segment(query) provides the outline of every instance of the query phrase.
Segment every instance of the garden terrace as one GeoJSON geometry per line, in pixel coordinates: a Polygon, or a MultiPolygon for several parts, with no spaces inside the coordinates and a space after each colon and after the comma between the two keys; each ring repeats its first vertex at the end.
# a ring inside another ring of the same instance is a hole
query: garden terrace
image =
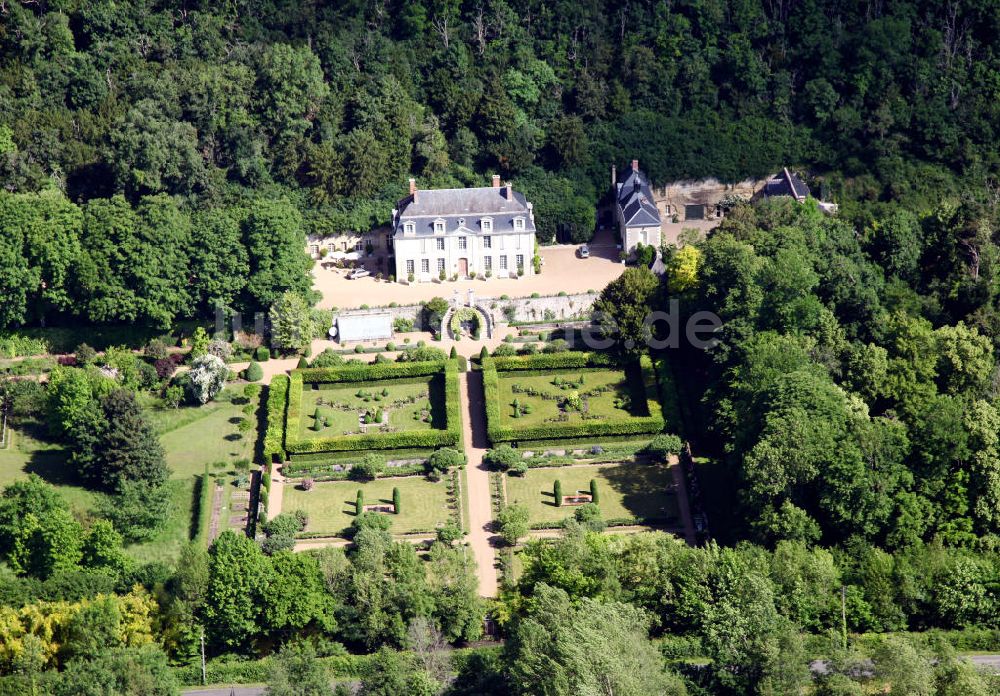
{"type": "Polygon", "coordinates": [[[664,420],[657,394],[657,383],[651,360],[646,355],[633,363],[619,364],[606,354],[569,352],[505,358],[485,358],[482,363],[489,440],[495,445],[502,442],[529,443],[534,440],[577,439],[648,434],[663,431],[664,420]]]}
{"type": "MultiPolygon", "coordinates": [[[[458,445],[461,438],[460,408],[457,377],[458,367],[457,360],[434,362],[376,364],[326,369],[302,369],[291,372],[284,422],[284,452],[291,457],[306,453],[432,448],[458,445]]],[[[280,410],[280,404],[268,413],[273,418],[280,410]]],[[[273,453],[276,449],[272,444],[269,448],[273,453]]]]}
{"type": "Polygon", "coordinates": [[[433,534],[436,528],[452,519],[454,503],[451,497],[447,480],[432,482],[420,477],[380,478],[370,482],[338,481],[317,483],[308,492],[300,486],[286,486],[283,496],[283,508],[287,511],[302,510],[308,515],[308,522],[302,536],[309,537],[332,536],[348,536],[356,514],[357,492],[362,491],[364,509],[373,506],[393,506],[393,488],[400,490],[400,514],[383,513],[391,520],[390,532],[394,534],[422,533],[433,534]]]}
{"type": "Polygon", "coordinates": [[[669,466],[628,464],[592,465],[531,469],[523,476],[506,476],[506,498],[508,504],[519,503],[527,507],[531,524],[537,527],[551,526],[573,516],[577,506],[565,503],[561,506],[556,505],[553,489],[555,481],[559,479],[564,500],[579,495],[586,498],[591,492],[590,481],[596,481],[598,496],[597,503],[605,520],[613,524],[671,524],[679,518],[673,479],[669,466]]]}

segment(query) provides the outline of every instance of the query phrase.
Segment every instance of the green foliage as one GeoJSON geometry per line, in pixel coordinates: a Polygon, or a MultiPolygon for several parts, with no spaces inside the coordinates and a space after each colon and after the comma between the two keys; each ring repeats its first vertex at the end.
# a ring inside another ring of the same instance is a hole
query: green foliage
{"type": "Polygon", "coordinates": [[[578,423],[547,423],[539,426],[513,427],[502,425],[499,398],[499,371],[514,372],[521,370],[544,370],[615,365],[618,361],[604,353],[566,352],[504,358],[489,358],[482,363],[487,426],[490,442],[495,445],[504,442],[514,442],[558,438],[577,438],[591,436],[631,435],[660,432],[664,426],[663,414],[658,399],[656,378],[651,359],[646,355],[640,356],[638,366],[646,398],[646,408],[649,415],[631,416],[613,420],[585,421],[578,423]]]}
{"type": "Polygon", "coordinates": [[[499,534],[507,545],[515,545],[519,539],[527,535],[529,528],[529,513],[525,506],[518,504],[513,504],[503,508],[497,516],[497,521],[499,525],[499,534]]]}
{"type": "Polygon", "coordinates": [[[553,484],[553,494],[554,502],[557,507],[561,507],[563,504],[563,498],[561,481],[558,479],[556,479],[553,484]]]}
{"type": "Polygon", "coordinates": [[[259,363],[255,361],[251,361],[245,372],[245,380],[252,382],[259,382],[263,377],[263,370],[259,363]]]}
{"type": "Polygon", "coordinates": [[[301,295],[293,292],[285,292],[272,304],[269,314],[271,330],[271,342],[274,347],[285,352],[300,351],[309,346],[316,331],[310,306],[301,295]]]}
{"type": "Polygon", "coordinates": [[[400,514],[401,510],[400,503],[401,496],[398,488],[394,487],[392,493],[392,498],[394,509],[395,514],[400,514]]]}
{"type": "Polygon", "coordinates": [[[467,460],[465,454],[457,450],[450,448],[444,448],[434,451],[427,461],[426,467],[429,473],[436,472],[443,475],[449,470],[463,466],[467,460]]]}
{"type": "Polygon", "coordinates": [[[289,378],[285,375],[275,375],[268,386],[267,409],[267,427],[264,439],[263,450],[265,458],[270,461],[276,457],[283,462],[286,457],[284,450],[285,424],[286,423],[285,414],[288,402],[289,378]]]}

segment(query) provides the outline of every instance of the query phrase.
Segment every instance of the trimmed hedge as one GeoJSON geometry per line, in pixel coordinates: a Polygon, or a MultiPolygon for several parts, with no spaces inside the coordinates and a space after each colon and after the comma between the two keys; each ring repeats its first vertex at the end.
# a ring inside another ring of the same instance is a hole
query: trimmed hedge
{"type": "Polygon", "coordinates": [[[298,439],[298,427],[286,427],[285,452],[294,454],[345,451],[453,447],[460,444],[462,436],[457,361],[449,360],[444,362],[388,363],[328,368],[312,368],[292,371],[290,379],[286,423],[297,424],[301,416],[301,407],[304,383],[373,382],[404,377],[442,375],[445,382],[445,404],[446,422],[444,430],[438,429],[336,436],[324,438],[298,439]]]}
{"type": "Polygon", "coordinates": [[[598,353],[569,352],[564,353],[485,359],[482,364],[488,436],[492,445],[504,442],[523,442],[535,440],[595,436],[639,435],[661,432],[665,426],[662,408],[657,398],[657,383],[651,360],[647,354],[640,357],[639,368],[646,399],[647,416],[630,416],[622,419],[595,421],[586,421],[579,423],[552,423],[531,427],[503,426],[501,419],[499,392],[499,372],[611,366],[618,365],[609,355],[598,353]]]}
{"type": "Polygon", "coordinates": [[[268,389],[267,412],[267,428],[264,441],[263,452],[266,461],[271,462],[277,454],[279,461],[284,461],[286,457],[284,446],[285,434],[286,410],[288,403],[290,380],[286,375],[275,375],[272,380],[268,389]]]}
{"type": "Polygon", "coordinates": [[[205,464],[204,472],[199,478],[199,495],[198,524],[196,540],[202,547],[208,547],[208,537],[214,492],[214,480],[210,473],[208,464],[205,464]]]}

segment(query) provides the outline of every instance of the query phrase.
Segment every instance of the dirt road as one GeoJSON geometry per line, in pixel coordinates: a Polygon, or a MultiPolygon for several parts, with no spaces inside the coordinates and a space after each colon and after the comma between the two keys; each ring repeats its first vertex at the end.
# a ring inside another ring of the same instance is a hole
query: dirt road
{"type": "Polygon", "coordinates": [[[487,445],[487,440],[484,410],[484,396],[481,372],[461,373],[459,377],[466,454],[468,458],[467,469],[467,500],[469,511],[469,540],[478,568],[480,596],[495,597],[498,591],[497,574],[491,528],[492,515],[489,474],[482,461],[487,445]]]}

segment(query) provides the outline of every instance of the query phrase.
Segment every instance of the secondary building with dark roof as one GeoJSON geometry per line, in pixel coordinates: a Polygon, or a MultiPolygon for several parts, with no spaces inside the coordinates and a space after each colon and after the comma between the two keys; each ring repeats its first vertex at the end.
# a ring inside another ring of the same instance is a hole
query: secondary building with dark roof
{"type": "Polygon", "coordinates": [[[640,171],[638,160],[632,160],[630,167],[619,182],[616,170],[612,168],[612,186],[615,197],[615,213],[624,251],[627,255],[632,252],[639,243],[659,247],[661,242],[661,221],[660,212],[656,205],[647,177],[640,171]]]}
{"type": "Polygon", "coordinates": [[[784,196],[792,197],[798,202],[804,202],[810,195],[810,189],[798,174],[792,172],[786,167],[780,172],[768,179],[763,186],[757,193],[755,198],[768,198],[784,196]]]}
{"type": "Polygon", "coordinates": [[[414,179],[410,179],[410,191],[393,212],[393,247],[395,252],[396,278],[401,281],[428,281],[443,277],[508,277],[532,274],[535,243],[535,227],[532,204],[509,183],[501,186],[500,177],[494,175],[490,187],[419,190],[414,179]]]}

